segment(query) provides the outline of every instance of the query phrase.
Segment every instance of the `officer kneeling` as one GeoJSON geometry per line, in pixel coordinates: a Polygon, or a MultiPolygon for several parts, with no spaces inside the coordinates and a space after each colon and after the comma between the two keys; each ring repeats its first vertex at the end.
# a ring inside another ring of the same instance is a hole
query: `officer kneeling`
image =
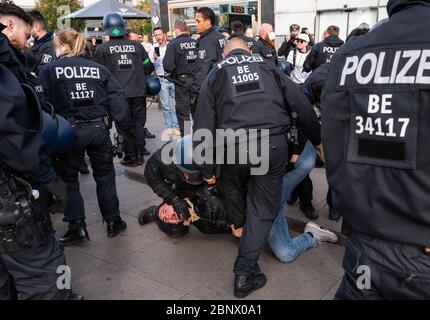
{"type": "Polygon", "coordinates": [[[60,55],[59,59],[46,66],[41,70],[40,77],[44,87],[45,99],[54,106],[56,112],[68,120],[74,130],[76,138],[71,151],[61,156],[63,170],[62,177],[68,188],[69,202],[65,212],[65,221],[69,222],[69,229],[66,234],[59,238],[59,241],[66,245],[89,239],[85,223],[84,203],[79,188],[79,169],[86,152],[90,159],[94,178],[97,185],[97,197],[100,210],[107,225],[107,237],[113,237],[126,229],[126,223],[120,218],[119,203],[116,187],[109,127],[109,117],[113,118],[118,126],[122,131],[131,133],[133,125],[128,113],[127,104],[121,88],[107,68],[82,57],[85,46],[85,38],[73,29],[64,29],[57,32],[54,41],[60,55]]]}
{"type": "Polygon", "coordinates": [[[192,163],[192,136],[186,136],[177,140],[172,150],[172,142],[166,144],[151,156],[147,163],[144,175],[151,189],[163,199],[163,204],[158,207],[154,206],[143,210],[139,215],[139,223],[143,225],[150,222],[155,221],[161,230],[170,237],[175,238],[185,235],[188,231],[191,223],[198,228],[201,232],[209,234],[230,232],[230,227],[226,224],[223,206],[215,187],[208,187],[202,178],[199,169],[192,163]],[[173,156],[169,151],[173,150],[173,156]]]}

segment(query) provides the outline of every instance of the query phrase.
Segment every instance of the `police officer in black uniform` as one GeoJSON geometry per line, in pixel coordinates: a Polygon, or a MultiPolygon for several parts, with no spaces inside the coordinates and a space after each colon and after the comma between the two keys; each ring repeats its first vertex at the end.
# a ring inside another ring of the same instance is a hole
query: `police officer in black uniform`
{"type": "Polygon", "coordinates": [[[217,191],[216,187],[209,187],[202,178],[199,170],[192,161],[192,156],[193,148],[191,135],[188,135],[176,141],[166,144],[151,156],[147,162],[144,175],[148,184],[155,193],[163,199],[163,204],[157,207],[154,206],[141,211],[139,215],[139,223],[143,225],[149,222],[155,221],[161,230],[170,237],[176,238],[184,235],[188,232],[190,223],[197,227],[201,232],[210,234],[231,232],[230,226],[226,224],[224,208],[217,191]],[[161,220],[159,211],[164,204],[171,205],[178,216],[177,223],[170,223],[161,220]],[[167,157],[174,154],[171,161],[165,161],[167,157]]]}
{"type": "Polygon", "coordinates": [[[31,35],[35,41],[33,45],[30,49],[30,51],[33,55],[39,68],[44,65],[47,64],[56,59],[56,54],[53,41],[53,33],[47,30],[46,22],[44,18],[38,11],[35,10],[31,12],[32,24],[31,35]]]}
{"type": "Polygon", "coordinates": [[[134,167],[143,164],[144,160],[144,155],[150,155],[146,149],[146,145],[144,128],[146,121],[146,78],[154,69],[149,57],[142,45],[125,37],[128,33],[123,19],[118,13],[107,13],[103,20],[103,27],[106,35],[111,36],[109,41],[97,47],[95,54],[94,61],[106,66],[111,72],[124,90],[126,99],[129,106],[130,112],[134,125],[134,131],[136,139],[127,141],[124,150],[125,156],[121,164],[134,167]]]}
{"type": "Polygon", "coordinates": [[[2,101],[0,111],[0,146],[0,218],[0,299],[74,299],[79,297],[69,289],[60,290],[57,286],[58,272],[59,266],[67,266],[63,250],[53,236],[53,231],[44,197],[46,190],[56,196],[59,211],[63,211],[66,203],[67,195],[66,186],[56,175],[52,167],[43,138],[31,124],[38,114],[29,112],[37,111],[40,106],[37,97],[31,87],[27,86],[24,65],[17,55],[23,49],[30,34],[31,19],[23,10],[9,1],[1,0],[0,5],[0,90],[2,94],[2,101]],[[13,39],[14,47],[9,40],[13,39]]]}
{"type": "Polygon", "coordinates": [[[305,72],[310,72],[316,69],[321,65],[326,63],[330,63],[331,59],[336,52],[345,42],[339,38],[339,27],[333,25],[329,26],[325,33],[326,37],[324,41],[320,42],[313,46],[311,50],[304,63],[303,70],[305,72]]]}
{"type": "Polygon", "coordinates": [[[247,44],[250,50],[252,50],[255,43],[255,40],[244,35],[244,28],[242,22],[238,20],[231,22],[231,28],[232,34],[230,38],[230,39],[233,38],[237,37],[245,41],[247,44]]]}
{"type": "Polygon", "coordinates": [[[322,131],[326,154],[326,168],[328,180],[333,189],[333,202],[350,224],[353,231],[348,240],[343,263],[345,275],[335,298],[340,299],[430,299],[430,204],[430,155],[428,147],[430,108],[430,39],[421,37],[429,31],[430,1],[402,0],[390,0],[387,5],[389,20],[365,35],[347,42],[333,57],[322,96],[322,131]]]}
{"type": "MultiPolygon", "coordinates": [[[[247,44],[239,38],[229,40],[224,51],[226,60],[222,61],[203,83],[194,124],[194,136],[201,129],[209,130],[213,136],[220,133],[219,129],[236,131],[242,129],[248,134],[250,129],[268,129],[268,139],[259,138],[259,148],[268,167],[266,175],[252,175],[253,162],[248,160],[248,164],[227,164],[221,166],[220,190],[222,194],[228,222],[237,229],[245,225],[239,248],[239,253],[234,266],[235,280],[235,297],[244,297],[253,291],[264,286],[267,277],[259,271],[258,259],[279,209],[282,184],[282,178],[286,171],[288,153],[286,133],[290,122],[289,112],[295,111],[303,124],[305,133],[316,146],[320,144],[319,124],[315,112],[300,89],[271,62],[267,61],[260,56],[252,56],[247,44]],[[264,140],[269,141],[265,152],[264,140]]],[[[215,174],[217,166],[207,163],[200,166],[203,177],[210,184],[216,181],[215,174]]],[[[225,147],[240,149],[244,147],[234,143],[225,147]]],[[[195,148],[200,146],[197,140],[195,148]]]]}
{"type": "Polygon", "coordinates": [[[197,10],[196,15],[197,31],[201,37],[197,41],[197,50],[198,54],[197,63],[193,79],[192,89],[193,93],[193,100],[191,108],[191,114],[194,115],[200,91],[200,87],[210,71],[216,64],[218,62],[222,60],[222,51],[225,45],[226,41],[222,33],[220,32],[214,27],[216,18],[215,14],[212,9],[206,7],[202,7],[197,10]]]}
{"type": "Polygon", "coordinates": [[[271,34],[273,37],[273,28],[271,24],[263,23],[260,28],[259,33],[259,39],[254,45],[252,49],[253,54],[258,54],[264,59],[273,63],[277,66],[278,62],[277,53],[275,47],[274,39],[271,39],[271,34]]]}
{"type": "Polygon", "coordinates": [[[196,41],[189,36],[189,30],[184,20],[176,20],[174,27],[174,32],[176,37],[172,42],[168,44],[163,63],[164,70],[168,73],[170,73],[170,77],[175,85],[175,92],[176,112],[181,132],[181,136],[184,136],[184,122],[190,120],[191,92],[192,79],[195,69],[197,57],[196,41]]]}
{"type": "Polygon", "coordinates": [[[64,29],[57,32],[55,39],[56,46],[61,54],[59,59],[44,67],[40,73],[40,78],[43,85],[46,100],[54,106],[56,112],[68,120],[74,129],[76,138],[71,151],[65,154],[61,158],[63,169],[63,178],[68,187],[69,201],[65,214],[65,221],[69,222],[69,229],[66,234],[58,239],[65,245],[80,242],[89,238],[85,226],[85,215],[83,199],[79,190],[79,169],[86,151],[90,159],[94,178],[97,185],[97,197],[100,209],[104,220],[107,224],[107,237],[113,237],[122,231],[126,229],[126,223],[121,219],[115,181],[115,173],[111,154],[112,148],[109,131],[110,127],[108,117],[111,116],[122,132],[127,132],[133,127],[122,89],[107,68],[83,57],[85,46],[85,38],[73,29],[64,29]]]}

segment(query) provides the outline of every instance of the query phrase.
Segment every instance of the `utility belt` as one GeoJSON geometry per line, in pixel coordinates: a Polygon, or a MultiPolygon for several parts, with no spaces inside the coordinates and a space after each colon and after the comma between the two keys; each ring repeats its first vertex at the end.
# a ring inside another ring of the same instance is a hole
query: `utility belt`
{"type": "Polygon", "coordinates": [[[17,252],[25,249],[34,248],[45,242],[48,237],[52,232],[52,227],[49,221],[38,219],[31,203],[31,198],[38,198],[38,194],[32,190],[31,186],[25,181],[12,175],[0,171],[0,254],[7,253],[17,252]]]}
{"type": "Polygon", "coordinates": [[[89,120],[87,119],[81,119],[73,117],[67,117],[67,121],[71,124],[72,127],[78,126],[82,126],[100,123],[102,123],[109,129],[113,128],[112,127],[112,122],[109,117],[110,116],[105,116],[89,120]]]}

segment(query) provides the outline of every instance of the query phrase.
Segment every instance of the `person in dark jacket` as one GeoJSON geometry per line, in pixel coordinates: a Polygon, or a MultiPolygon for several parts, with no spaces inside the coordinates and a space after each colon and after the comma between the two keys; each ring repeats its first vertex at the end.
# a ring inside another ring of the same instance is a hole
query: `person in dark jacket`
{"type": "Polygon", "coordinates": [[[343,261],[345,275],[334,299],[430,299],[430,244],[430,199],[428,195],[430,188],[430,153],[428,148],[430,111],[428,107],[430,99],[430,39],[421,37],[429,31],[430,0],[390,0],[387,5],[389,20],[361,37],[351,39],[336,53],[331,62],[322,96],[322,133],[326,156],[326,174],[332,190],[334,204],[351,225],[353,233],[349,236],[343,261]]]}
{"type": "Polygon", "coordinates": [[[230,39],[233,38],[237,37],[243,40],[247,43],[250,50],[252,50],[253,47],[255,43],[255,40],[252,38],[247,37],[244,33],[244,28],[242,22],[238,20],[231,22],[231,28],[232,34],[230,38],[230,39]]]}
{"type": "Polygon", "coordinates": [[[336,52],[345,42],[339,38],[339,27],[333,25],[328,27],[325,33],[326,37],[323,41],[316,44],[311,50],[304,64],[304,72],[310,72],[316,69],[321,65],[326,63],[330,63],[331,59],[336,52]]]}
{"type": "Polygon", "coordinates": [[[287,59],[290,51],[296,48],[295,39],[300,33],[300,26],[296,24],[292,24],[289,29],[290,33],[290,34],[286,36],[281,46],[278,51],[278,56],[284,56],[286,60],[287,59]]]}
{"type": "Polygon", "coordinates": [[[53,33],[47,30],[46,23],[44,17],[37,11],[35,10],[31,12],[32,24],[31,35],[35,41],[33,45],[30,49],[31,52],[35,58],[39,69],[44,65],[48,64],[56,59],[56,54],[53,41],[53,33]]]}
{"type": "Polygon", "coordinates": [[[259,39],[254,45],[252,49],[252,53],[260,55],[264,59],[271,62],[276,65],[278,64],[278,59],[274,41],[275,41],[275,35],[273,31],[273,26],[267,23],[263,23],[260,28],[259,33],[259,39]]]}

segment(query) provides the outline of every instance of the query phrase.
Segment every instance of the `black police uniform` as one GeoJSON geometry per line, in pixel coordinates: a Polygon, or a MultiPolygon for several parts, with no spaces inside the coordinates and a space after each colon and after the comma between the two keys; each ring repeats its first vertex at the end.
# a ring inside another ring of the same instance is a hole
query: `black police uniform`
{"type": "Polygon", "coordinates": [[[192,79],[195,69],[197,58],[197,42],[186,34],[182,34],[168,44],[163,62],[163,66],[166,73],[171,73],[170,77],[175,85],[175,92],[176,112],[182,137],[184,134],[184,122],[190,120],[191,92],[192,79]]]}
{"type": "Polygon", "coordinates": [[[154,69],[148,55],[143,46],[136,42],[123,38],[111,37],[111,40],[97,47],[94,58],[94,61],[99,63],[107,67],[122,87],[124,91],[134,125],[134,132],[136,136],[133,143],[127,142],[124,147],[124,152],[127,159],[136,159],[143,156],[146,145],[144,129],[146,121],[146,78],[154,69]]]}
{"type": "Polygon", "coordinates": [[[231,39],[235,38],[239,38],[246,42],[248,46],[249,49],[252,50],[255,43],[255,40],[249,37],[245,36],[246,35],[242,32],[236,32],[229,38],[231,39]]]}
{"type": "Polygon", "coordinates": [[[197,63],[193,78],[192,89],[194,102],[191,107],[191,113],[194,117],[196,107],[197,99],[200,92],[201,85],[206,78],[211,69],[215,66],[216,63],[222,60],[222,54],[226,41],[222,33],[218,31],[215,27],[211,27],[200,35],[200,37],[197,41],[197,55],[198,53],[197,63]]]}
{"type": "Polygon", "coordinates": [[[430,199],[428,195],[430,188],[430,155],[428,148],[430,108],[430,40],[421,36],[429,31],[430,1],[390,0],[387,6],[389,21],[363,36],[349,41],[333,56],[322,97],[322,132],[326,155],[327,180],[333,189],[333,203],[352,226],[353,232],[349,238],[343,262],[345,277],[336,295],[337,299],[430,299],[430,199]],[[357,283],[364,284],[365,273],[356,269],[362,265],[367,266],[372,274],[367,273],[371,286],[365,290],[358,289],[357,283]]]}
{"type": "Polygon", "coordinates": [[[65,221],[72,222],[85,220],[85,214],[84,203],[79,188],[79,169],[86,152],[90,159],[94,178],[97,185],[97,197],[101,213],[105,221],[117,221],[120,214],[119,205],[115,181],[115,173],[111,154],[112,146],[110,138],[108,116],[112,117],[124,133],[134,126],[129,116],[127,105],[121,88],[107,68],[83,57],[62,57],[42,69],[40,73],[40,78],[43,85],[46,100],[54,106],[56,112],[70,122],[75,132],[75,141],[70,151],[62,156],[63,169],[62,176],[68,187],[69,201],[65,214],[65,221]]]}
{"type": "MultiPolygon", "coordinates": [[[[194,124],[194,132],[200,129],[209,129],[215,137],[216,129],[269,129],[269,169],[266,175],[250,175],[251,164],[231,164],[222,165],[221,171],[220,186],[228,222],[242,228],[246,220],[234,269],[235,274],[254,274],[259,272],[258,258],[280,206],[280,197],[282,186],[282,178],[285,173],[288,153],[286,133],[290,122],[289,111],[296,111],[303,123],[306,134],[316,146],[320,143],[319,123],[314,111],[299,87],[278,70],[275,65],[259,56],[252,56],[244,50],[236,49],[229,54],[226,60],[218,64],[216,69],[211,73],[203,84],[194,124]]],[[[200,167],[204,177],[208,178],[214,176],[215,165],[204,165],[200,167]]]]}
{"type": "Polygon", "coordinates": [[[38,39],[30,49],[30,51],[33,55],[40,69],[44,65],[48,64],[56,59],[55,48],[53,41],[53,32],[47,32],[42,38],[38,39]]]}
{"type": "Polygon", "coordinates": [[[254,45],[252,50],[253,54],[257,54],[264,58],[264,59],[273,63],[277,66],[278,60],[276,50],[266,43],[266,41],[260,37],[256,43],[254,45]]]}
{"type": "Polygon", "coordinates": [[[313,46],[304,63],[303,70],[305,72],[310,72],[316,69],[321,65],[326,63],[330,63],[331,59],[336,52],[344,43],[339,37],[332,35],[327,37],[324,41],[320,42],[313,46]]]}
{"type": "Polygon", "coordinates": [[[52,167],[42,137],[34,130],[29,130],[29,105],[30,101],[22,89],[20,84],[25,82],[25,70],[16,56],[8,39],[0,32],[0,90],[2,94],[2,102],[0,110],[0,175],[1,202],[0,211],[0,299],[18,298],[23,299],[72,299],[76,296],[69,289],[61,290],[57,288],[58,266],[67,266],[63,250],[53,236],[49,214],[44,201],[42,189],[43,185],[57,179],[52,167]],[[8,222],[9,209],[8,204],[14,208],[16,193],[21,194],[20,203],[28,214],[20,220],[20,224],[8,222]],[[22,184],[15,181],[15,186],[11,174],[32,184],[33,189],[41,190],[39,200],[31,198],[30,207],[26,207],[28,197],[22,188],[22,184]],[[10,296],[9,289],[13,289],[17,296],[10,296]]]}
{"type": "MultiPolygon", "coordinates": [[[[162,160],[162,153],[164,148],[170,147],[169,144],[166,144],[148,159],[145,170],[144,175],[148,184],[155,193],[163,199],[163,203],[172,204],[173,199],[178,198],[184,199],[188,198],[195,206],[199,216],[201,219],[193,223],[201,232],[209,234],[230,232],[231,230],[227,224],[222,202],[219,199],[217,192],[209,191],[208,187],[204,184],[198,185],[193,185],[186,183],[182,177],[179,168],[174,164],[165,164],[162,160]]],[[[162,231],[166,233],[170,236],[177,233],[157,221],[157,223],[162,231]]],[[[183,231],[179,234],[184,235],[187,231],[183,231]]]]}

